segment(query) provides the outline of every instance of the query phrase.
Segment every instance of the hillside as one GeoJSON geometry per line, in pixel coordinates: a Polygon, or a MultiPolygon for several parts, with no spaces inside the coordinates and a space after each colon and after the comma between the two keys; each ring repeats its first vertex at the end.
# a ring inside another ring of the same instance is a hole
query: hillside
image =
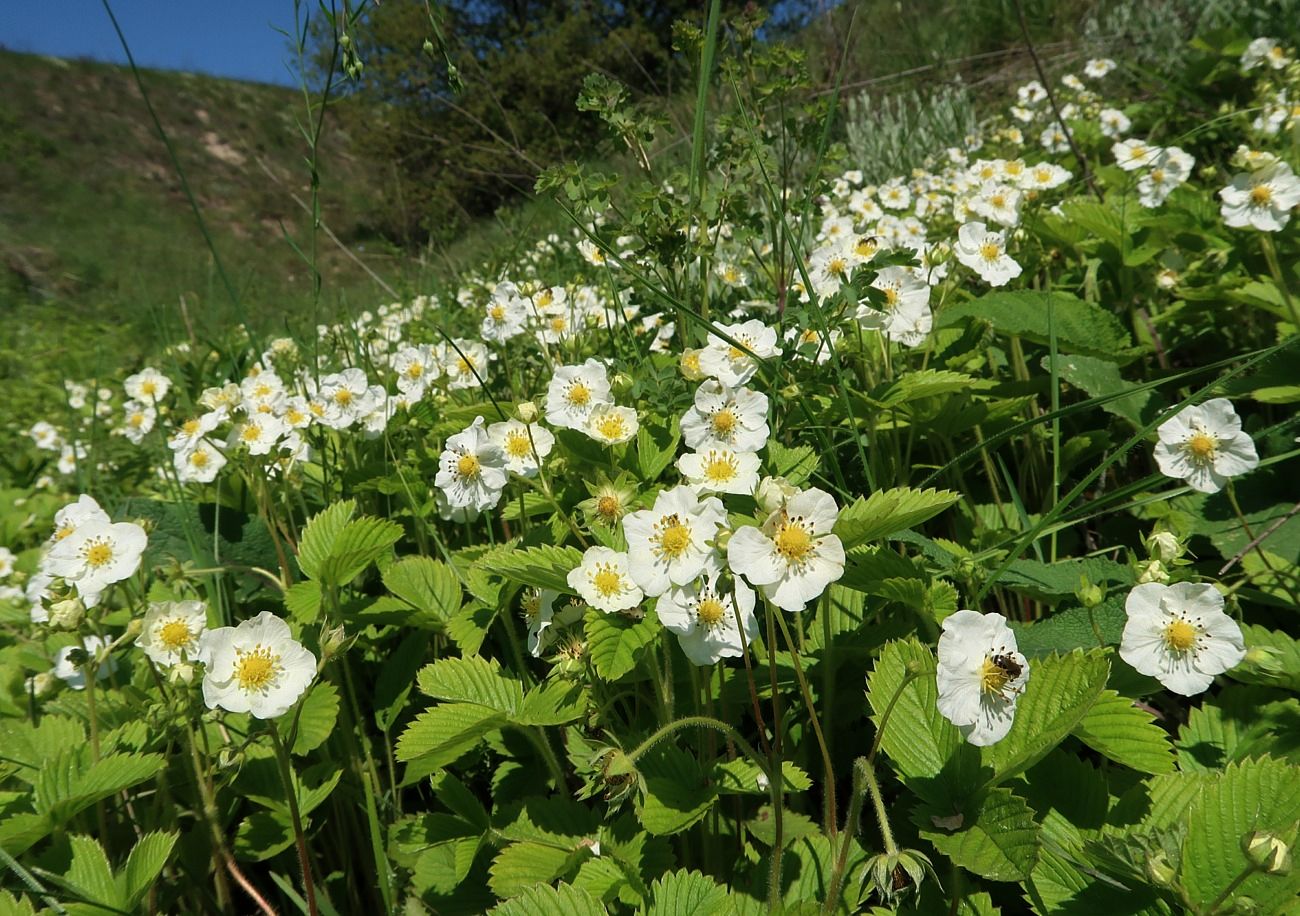
{"type": "MultiPolygon", "coordinates": [[[[0,52],[0,78],[7,88],[0,101],[0,302],[7,316],[38,324],[50,316],[103,328],[117,347],[152,334],[160,323],[186,334],[184,310],[195,335],[214,330],[242,317],[223,288],[176,171],[155,128],[129,69],[96,63],[0,52]]],[[[306,245],[307,214],[302,205],[310,197],[307,146],[298,126],[305,113],[303,96],[294,90],[175,72],[144,71],[143,79],[157,116],[170,138],[227,271],[252,322],[278,327],[311,296],[310,272],[284,236],[286,230],[306,245]]],[[[375,174],[352,154],[348,135],[327,117],[320,154],[323,223],[388,277],[396,270],[365,230],[375,174]]],[[[319,258],[327,307],[350,292],[372,300],[379,290],[358,265],[322,234],[319,258]]]]}

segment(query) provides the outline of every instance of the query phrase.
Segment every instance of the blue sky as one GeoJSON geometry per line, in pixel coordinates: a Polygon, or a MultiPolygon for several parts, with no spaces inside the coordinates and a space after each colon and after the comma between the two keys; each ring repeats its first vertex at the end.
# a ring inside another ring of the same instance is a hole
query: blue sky
{"type": "MultiPolygon", "coordinates": [[[[297,83],[285,65],[292,60],[286,38],[274,29],[293,30],[293,0],[109,0],[139,66],[194,71],[226,77],[283,84],[297,83]]],[[[0,46],[16,51],[126,63],[125,56],[101,0],[0,0],[0,46]]],[[[315,4],[307,1],[304,10],[315,10],[315,4]]]]}

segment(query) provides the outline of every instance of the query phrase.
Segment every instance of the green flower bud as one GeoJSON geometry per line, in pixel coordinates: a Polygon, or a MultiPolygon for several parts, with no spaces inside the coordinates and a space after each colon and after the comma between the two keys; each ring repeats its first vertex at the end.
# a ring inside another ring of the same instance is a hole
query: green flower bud
{"type": "Polygon", "coordinates": [[[785,477],[769,477],[762,478],[755,492],[755,499],[762,511],[769,514],[778,510],[790,498],[799,492],[785,477]]]}
{"type": "Polygon", "coordinates": [[[1148,879],[1155,885],[1161,887],[1172,887],[1178,872],[1170,862],[1167,855],[1160,849],[1148,855],[1145,868],[1148,879]]]}
{"type": "Polygon", "coordinates": [[[1265,831],[1254,831],[1243,838],[1242,849],[1248,859],[1258,868],[1267,874],[1283,876],[1289,873],[1292,867],[1292,858],[1290,846],[1275,834],[1265,831]]]}
{"type": "Polygon", "coordinates": [[[523,401],[517,406],[516,411],[518,419],[522,422],[529,423],[535,422],[539,415],[539,407],[532,401],[523,401]]]}

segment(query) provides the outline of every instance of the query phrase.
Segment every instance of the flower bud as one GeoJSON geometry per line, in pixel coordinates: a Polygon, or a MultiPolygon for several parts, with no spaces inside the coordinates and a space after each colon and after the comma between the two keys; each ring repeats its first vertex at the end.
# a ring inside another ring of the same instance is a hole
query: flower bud
{"type": "Polygon", "coordinates": [[[1137,563],[1138,574],[1138,584],[1155,583],[1167,583],[1170,577],[1163,564],[1157,558],[1147,561],[1137,563]]]}
{"type": "Polygon", "coordinates": [[[434,47],[433,42],[427,38],[424,41],[422,47],[425,54],[432,55],[434,51],[434,47]]]}
{"type": "Polygon", "coordinates": [[[1154,532],[1146,539],[1145,544],[1147,551],[1152,558],[1166,564],[1171,562],[1181,556],[1183,549],[1177,537],[1173,532],[1165,530],[1159,530],[1154,532]]]}
{"type": "Polygon", "coordinates": [[[1148,879],[1158,887],[1171,887],[1176,879],[1177,872],[1170,862],[1167,855],[1161,850],[1157,850],[1147,857],[1145,869],[1148,879]]]}
{"type": "Polygon", "coordinates": [[[51,628],[66,630],[76,630],[84,619],[86,608],[80,597],[73,596],[51,603],[48,609],[48,623],[51,628]]]}
{"type": "Polygon", "coordinates": [[[187,686],[192,683],[196,672],[194,665],[188,662],[182,661],[174,664],[168,671],[168,680],[174,684],[186,685],[187,686]]]}
{"type": "Polygon", "coordinates": [[[1104,590],[1099,586],[1084,580],[1075,594],[1082,605],[1086,608],[1094,608],[1101,604],[1104,600],[1105,594],[1104,590]]]}
{"type": "Polygon", "coordinates": [[[611,391],[616,395],[626,395],[631,391],[634,384],[634,380],[629,374],[622,372],[617,372],[611,380],[611,391]]]}
{"type": "Polygon", "coordinates": [[[1244,664],[1255,669],[1259,673],[1272,678],[1278,678],[1285,674],[1285,668],[1280,659],[1280,654],[1278,650],[1269,646],[1256,645],[1249,648],[1243,660],[1244,664]]]}
{"type": "Polygon", "coordinates": [[[27,678],[25,682],[25,691],[37,698],[47,696],[53,692],[57,684],[57,677],[50,672],[42,672],[27,678]]]}
{"type": "Polygon", "coordinates": [[[755,499],[759,506],[764,512],[769,514],[778,510],[787,500],[795,495],[799,491],[785,477],[763,477],[755,491],[755,499]]]}
{"type": "Polygon", "coordinates": [[[539,407],[532,401],[524,401],[517,406],[516,411],[519,420],[525,423],[532,423],[539,417],[539,407]]]}
{"type": "Polygon", "coordinates": [[[321,639],[322,660],[326,660],[338,653],[345,643],[347,638],[345,628],[341,625],[334,628],[328,628],[323,631],[321,639]]]}
{"type": "Polygon", "coordinates": [[[1292,857],[1290,848],[1278,835],[1265,831],[1254,831],[1243,838],[1242,845],[1243,851],[1252,864],[1267,874],[1283,876],[1289,873],[1292,867],[1292,857]]]}

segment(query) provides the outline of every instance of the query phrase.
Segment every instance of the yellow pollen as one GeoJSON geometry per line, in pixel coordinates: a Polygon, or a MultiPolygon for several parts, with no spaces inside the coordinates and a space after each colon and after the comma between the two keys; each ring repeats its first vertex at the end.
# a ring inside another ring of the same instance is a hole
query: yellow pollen
{"type": "Polygon", "coordinates": [[[576,407],[582,407],[588,404],[591,399],[591,393],[589,388],[581,381],[574,381],[566,393],[566,398],[570,404],[576,407]]]}
{"type": "Polygon", "coordinates": [[[684,372],[695,374],[701,372],[700,365],[699,354],[696,352],[691,352],[683,355],[681,362],[682,368],[684,372]]]}
{"type": "Polygon", "coordinates": [[[724,278],[726,281],[731,283],[738,282],[739,278],[739,273],[735,267],[729,266],[724,270],[724,278]]]}
{"type": "Polygon", "coordinates": [[[699,621],[706,626],[711,628],[722,622],[726,614],[726,610],[722,603],[715,597],[708,597],[701,600],[698,604],[696,610],[699,621]]]}
{"type": "Polygon", "coordinates": [[[405,377],[412,379],[418,379],[424,374],[424,368],[419,362],[414,362],[409,365],[405,371],[405,377]]]}
{"type": "Polygon", "coordinates": [[[324,405],[317,401],[309,402],[309,411],[314,415],[318,417],[324,416],[325,412],[324,405]]]}
{"type": "Polygon", "coordinates": [[[603,438],[608,439],[622,438],[626,433],[624,418],[619,414],[611,412],[601,416],[596,425],[597,430],[603,438]]]}
{"type": "Polygon", "coordinates": [[[733,456],[720,454],[715,452],[711,452],[703,467],[704,477],[712,483],[724,483],[733,480],[737,475],[737,459],[733,456]]]}
{"type": "Polygon", "coordinates": [[[729,408],[724,408],[714,414],[711,421],[714,433],[720,437],[729,437],[735,430],[738,424],[738,420],[733,411],[729,408]]]}
{"type": "Polygon", "coordinates": [[[536,302],[537,306],[543,308],[549,306],[553,301],[554,297],[552,291],[547,289],[540,292],[537,297],[536,302]]]}
{"type": "Polygon", "coordinates": [[[1270,204],[1273,196],[1271,188],[1266,184],[1262,184],[1254,186],[1250,193],[1250,199],[1252,204],[1256,206],[1264,206],[1270,204]]]}
{"type": "Polygon", "coordinates": [[[261,429],[257,424],[249,423],[244,426],[240,435],[241,440],[246,443],[255,441],[261,436],[261,429]]]}
{"type": "Polygon", "coordinates": [[[469,360],[463,357],[458,360],[457,366],[460,374],[463,375],[470,375],[474,374],[474,364],[469,360]]]}
{"type": "Polygon", "coordinates": [[[1000,258],[1002,253],[1000,245],[993,241],[986,241],[979,247],[979,254],[985,261],[992,262],[996,261],[1000,258]]]}
{"type": "Polygon", "coordinates": [[[994,663],[991,657],[986,657],[980,668],[980,679],[982,691],[987,694],[1001,695],[1010,678],[1009,673],[1001,667],[994,663]]]}
{"type": "Polygon", "coordinates": [[[592,583],[599,596],[606,598],[616,595],[623,590],[623,576],[609,564],[603,564],[598,566],[592,578],[592,583]]]}
{"type": "Polygon", "coordinates": [[[156,383],[151,380],[147,380],[141,383],[141,392],[147,395],[152,396],[156,393],[157,387],[156,383]]]}
{"type": "Polygon", "coordinates": [[[92,542],[85,551],[85,560],[90,567],[98,568],[111,562],[114,556],[112,544],[103,540],[92,542]]]}
{"type": "Polygon", "coordinates": [[[672,515],[664,519],[665,525],[658,538],[659,542],[660,553],[671,559],[675,559],[683,555],[690,546],[692,539],[691,529],[687,526],[682,524],[676,515],[672,515]]]}
{"type": "Polygon", "coordinates": [[[846,260],[837,257],[832,259],[827,266],[828,272],[834,276],[842,276],[846,271],[848,265],[846,260]]]}
{"type": "Polygon", "coordinates": [[[63,540],[75,532],[75,527],[69,524],[67,524],[60,528],[55,534],[55,540],[63,540]]]}
{"type": "Polygon", "coordinates": [[[465,454],[460,457],[457,463],[456,468],[458,475],[464,478],[474,478],[479,475],[481,468],[480,463],[476,456],[469,454],[465,454]]]}
{"type": "Polygon", "coordinates": [[[1163,184],[1166,179],[1166,174],[1164,169],[1157,168],[1152,170],[1151,175],[1152,180],[1159,184],[1163,184]]]}
{"type": "Polygon", "coordinates": [[[291,425],[297,426],[307,419],[306,415],[301,411],[296,408],[289,408],[286,413],[285,418],[291,425]]]}
{"type": "Polygon", "coordinates": [[[874,239],[868,238],[862,238],[855,244],[855,251],[860,257],[869,258],[876,252],[878,246],[874,239]]]}
{"type": "Polygon", "coordinates": [[[990,202],[994,207],[1001,207],[1005,206],[1005,197],[1001,194],[997,194],[991,197],[990,202]]]}
{"type": "Polygon", "coordinates": [[[189,460],[191,465],[201,469],[207,466],[210,460],[209,454],[204,451],[200,450],[192,453],[189,460]]]}
{"type": "Polygon", "coordinates": [[[1196,460],[1203,461],[1212,459],[1217,451],[1219,444],[1217,438],[1203,431],[1198,431],[1189,438],[1186,444],[1187,449],[1196,460]]]}
{"type": "Polygon", "coordinates": [[[599,497],[596,503],[596,511],[602,517],[608,520],[616,520],[621,513],[619,501],[615,496],[605,495],[599,497]]]}
{"type": "Polygon", "coordinates": [[[540,596],[536,594],[528,594],[521,602],[525,617],[530,620],[537,618],[541,612],[541,605],[540,596]]]}
{"type": "Polygon", "coordinates": [[[503,306],[498,304],[492,307],[489,311],[490,317],[495,321],[503,321],[505,317],[505,310],[503,306]]]}
{"type": "Polygon", "coordinates": [[[1148,152],[1147,148],[1141,145],[1135,145],[1130,152],[1130,158],[1135,161],[1139,161],[1146,156],[1148,152]]]}
{"type": "Polygon", "coordinates": [[[176,651],[189,645],[192,641],[193,637],[188,624],[182,619],[173,619],[162,625],[157,632],[157,640],[171,651],[176,651]]]}
{"type": "Polygon", "coordinates": [[[267,414],[271,414],[274,412],[271,403],[264,402],[258,405],[257,410],[258,413],[267,414]]]}
{"type": "Polygon", "coordinates": [[[560,333],[566,330],[567,326],[567,320],[562,316],[557,316],[550,319],[550,326],[552,331],[560,333]]]}
{"type": "Polygon", "coordinates": [[[264,398],[269,396],[273,393],[271,386],[263,382],[256,386],[254,390],[254,398],[264,398]]]}
{"type": "Polygon", "coordinates": [[[342,389],[335,393],[334,398],[335,403],[343,407],[349,406],[353,399],[353,395],[348,389],[342,389]]]}
{"type": "Polygon", "coordinates": [[[264,691],[278,675],[280,656],[259,643],[252,651],[236,650],[238,655],[234,675],[241,689],[248,691],[264,691]]]}
{"type": "Polygon", "coordinates": [[[899,297],[899,293],[897,287],[889,286],[883,289],[887,305],[892,306],[897,304],[899,297]]]}
{"type": "Polygon", "coordinates": [[[505,440],[505,450],[511,457],[518,458],[527,457],[531,452],[531,444],[527,433],[520,430],[515,430],[508,433],[505,440]]]}
{"type": "Polygon", "coordinates": [[[802,562],[813,548],[812,538],[807,530],[798,522],[787,520],[781,526],[774,540],[776,552],[790,562],[797,563],[802,562]]]}
{"type": "Polygon", "coordinates": [[[1192,624],[1182,618],[1171,621],[1166,627],[1163,634],[1166,643],[1170,649],[1181,653],[1190,650],[1195,644],[1197,634],[1196,629],[1192,624]]]}
{"type": "Polygon", "coordinates": [[[144,421],[144,414],[137,412],[132,414],[128,422],[130,426],[137,428],[143,425],[144,421]]]}

